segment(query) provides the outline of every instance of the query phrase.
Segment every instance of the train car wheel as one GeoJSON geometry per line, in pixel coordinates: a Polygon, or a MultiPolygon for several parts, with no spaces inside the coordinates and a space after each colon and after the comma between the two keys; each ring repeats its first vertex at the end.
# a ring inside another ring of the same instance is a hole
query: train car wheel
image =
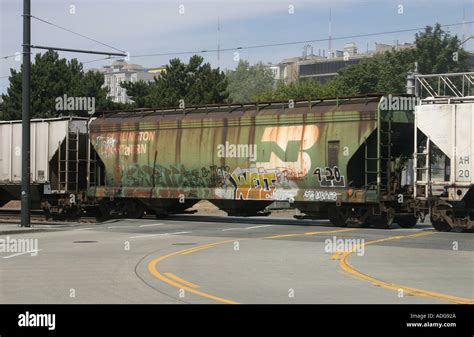
{"type": "Polygon", "coordinates": [[[448,232],[452,230],[451,226],[447,223],[441,220],[433,220],[431,217],[431,222],[433,227],[438,231],[443,232],[448,232]]]}
{"type": "Polygon", "coordinates": [[[448,232],[452,230],[452,228],[447,222],[443,220],[442,214],[444,213],[445,216],[450,216],[451,212],[451,207],[448,205],[443,204],[439,204],[432,207],[431,212],[430,220],[433,226],[437,231],[444,232],[448,232]]]}

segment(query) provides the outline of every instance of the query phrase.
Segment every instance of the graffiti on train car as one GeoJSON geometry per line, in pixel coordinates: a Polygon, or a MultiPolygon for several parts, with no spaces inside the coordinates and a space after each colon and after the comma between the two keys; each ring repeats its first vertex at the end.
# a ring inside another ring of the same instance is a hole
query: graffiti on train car
{"type": "Polygon", "coordinates": [[[287,200],[292,198],[296,195],[298,188],[295,182],[288,179],[288,175],[281,170],[277,169],[266,169],[262,167],[252,166],[249,168],[244,168],[238,167],[229,174],[224,175],[225,180],[223,185],[216,188],[215,193],[217,197],[227,199],[254,200],[287,200]]]}
{"type": "Polygon", "coordinates": [[[136,187],[181,188],[213,188],[216,198],[223,198],[247,200],[289,200],[297,194],[298,188],[297,184],[293,181],[284,168],[268,170],[264,168],[258,168],[254,166],[249,168],[242,168],[238,167],[231,172],[229,166],[220,166],[214,165],[197,169],[189,169],[181,164],[166,167],[160,164],[154,167],[146,165],[132,164],[122,168],[118,167],[116,171],[115,182],[120,182],[123,186],[136,187]]]}
{"type": "Polygon", "coordinates": [[[316,168],[313,173],[317,178],[321,187],[346,187],[344,175],[342,175],[338,166],[333,167],[327,167],[323,168],[319,167],[316,168]]]}
{"type": "Polygon", "coordinates": [[[276,188],[275,184],[277,179],[275,172],[267,171],[264,169],[260,169],[256,168],[244,169],[238,168],[232,172],[229,178],[235,189],[234,194],[234,199],[239,199],[243,200],[250,199],[270,199],[273,192],[276,188]]]}
{"type": "Polygon", "coordinates": [[[214,198],[250,200],[293,200],[298,194],[300,181],[306,179],[313,165],[310,154],[320,136],[320,131],[317,125],[266,126],[257,143],[234,143],[226,141],[218,146],[215,154],[218,159],[227,158],[249,158],[246,164],[230,160],[234,165],[190,166],[184,163],[160,163],[163,157],[160,152],[167,147],[159,147],[157,131],[108,132],[98,135],[94,138],[99,155],[110,160],[117,156],[126,157],[135,154],[148,154],[144,157],[133,161],[119,160],[108,177],[109,183],[126,187],[150,187],[160,189],[193,189],[214,190],[214,198]],[[151,154],[146,152],[155,153],[155,160],[151,154]]]}
{"type": "Polygon", "coordinates": [[[134,154],[146,154],[149,148],[148,144],[156,139],[156,131],[141,131],[139,132],[131,132],[111,133],[104,135],[98,135],[95,139],[98,152],[100,156],[109,157],[115,155],[119,155],[130,156],[134,154]]]}

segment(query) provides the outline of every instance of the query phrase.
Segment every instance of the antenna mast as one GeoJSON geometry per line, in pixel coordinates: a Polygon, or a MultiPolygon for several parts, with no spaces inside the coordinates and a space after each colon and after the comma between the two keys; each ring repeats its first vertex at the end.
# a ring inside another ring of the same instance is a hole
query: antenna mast
{"type": "Polygon", "coordinates": [[[329,20],[329,31],[328,48],[328,56],[331,55],[332,47],[332,16],[331,9],[330,7],[329,20]]]}
{"type": "Polygon", "coordinates": [[[218,23],[217,27],[218,39],[217,56],[218,69],[219,67],[220,69],[220,16],[218,16],[218,23]]]}

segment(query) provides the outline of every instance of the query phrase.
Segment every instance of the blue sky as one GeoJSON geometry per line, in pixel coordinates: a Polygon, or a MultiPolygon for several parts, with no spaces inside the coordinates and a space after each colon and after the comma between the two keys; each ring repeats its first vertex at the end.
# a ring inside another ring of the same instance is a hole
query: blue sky
{"type": "MultiPolygon", "coordinates": [[[[129,52],[132,56],[131,62],[151,67],[168,63],[170,56],[136,58],[132,55],[210,49],[217,49],[217,16],[221,18],[221,49],[243,46],[327,38],[328,34],[330,8],[332,13],[332,37],[336,37],[422,27],[438,22],[445,24],[461,22],[465,11],[466,21],[474,21],[474,0],[314,0],[310,1],[296,0],[191,0],[169,0],[165,1],[145,0],[72,0],[66,1],[54,0],[33,0],[32,5],[32,14],[39,17],[129,52]],[[294,5],[294,14],[288,13],[289,5],[294,5]],[[403,14],[398,14],[398,7],[403,4],[403,14]],[[75,14],[70,13],[70,5],[75,5],[75,14]],[[179,13],[180,5],[184,5],[184,14],[179,13]]],[[[22,0],[0,0],[0,56],[10,55],[21,50],[22,26],[22,0]]],[[[32,24],[32,44],[107,51],[111,49],[34,20],[32,24]]],[[[289,46],[263,48],[239,51],[240,57],[253,63],[258,61],[277,63],[283,58],[302,55],[303,43],[289,46]]],[[[355,42],[361,51],[374,48],[374,42],[393,44],[396,39],[400,43],[413,42],[414,32],[401,33],[333,41],[333,49],[342,49],[345,42],[355,42]]],[[[9,68],[19,68],[20,62],[11,58],[6,60],[0,59],[0,92],[5,92],[8,85],[9,68]]],[[[221,68],[233,69],[236,65],[233,52],[221,52],[221,68]]],[[[77,57],[81,62],[101,58],[95,55],[60,53],[65,58],[77,57]]],[[[206,61],[217,67],[217,53],[202,54],[206,61]]],[[[86,68],[98,67],[111,63],[110,60],[85,64],[86,68]]],[[[328,42],[313,43],[315,54],[320,49],[328,49],[328,42]]],[[[462,35],[462,26],[449,28],[452,34],[462,35]]],[[[466,36],[474,34],[473,24],[466,25],[466,36]]],[[[474,39],[465,45],[467,50],[474,50],[474,39]]],[[[189,55],[176,55],[187,61],[189,55]]]]}

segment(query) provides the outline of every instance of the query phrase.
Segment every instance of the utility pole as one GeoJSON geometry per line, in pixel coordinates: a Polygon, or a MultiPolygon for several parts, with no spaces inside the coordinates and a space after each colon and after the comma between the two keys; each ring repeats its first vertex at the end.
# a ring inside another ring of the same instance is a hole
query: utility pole
{"type": "Polygon", "coordinates": [[[218,16],[217,35],[218,33],[218,44],[217,57],[218,69],[220,66],[220,16],[218,16]]]}
{"type": "Polygon", "coordinates": [[[22,148],[21,152],[22,158],[21,200],[21,227],[31,227],[30,206],[30,114],[30,106],[31,108],[30,95],[31,91],[30,80],[31,50],[32,48],[70,52],[105,55],[112,56],[128,56],[126,52],[117,53],[63,48],[31,45],[31,0],[23,0],[23,36],[22,87],[22,148]]]}
{"type": "Polygon", "coordinates": [[[31,0],[23,0],[23,50],[22,89],[22,147],[21,151],[22,161],[21,199],[21,227],[31,227],[30,210],[30,88],[30,73],[31,51],[30,41],[31,37],[31,0]]]}

